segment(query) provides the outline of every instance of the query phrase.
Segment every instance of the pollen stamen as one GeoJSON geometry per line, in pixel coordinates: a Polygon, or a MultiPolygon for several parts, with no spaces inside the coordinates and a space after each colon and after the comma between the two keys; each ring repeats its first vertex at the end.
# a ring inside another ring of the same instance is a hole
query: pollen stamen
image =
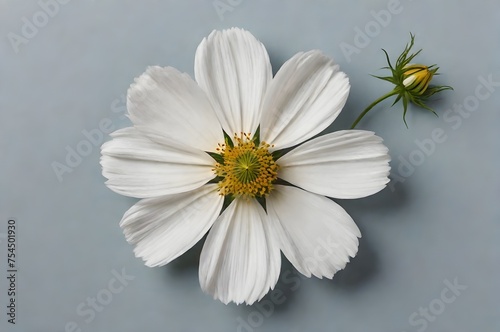
{"type": "Polygon", "coordinates": [[[279,167],[274,160],[268,148],[273,147],[266,142],[262,142],[257,146],[249,133],[240,133],[240,135],[235,134],[233,139],[234,147],[224,144],[220,144],[217,150],[223,158],[223,163],[216,163],[214,170],[215,174],[223,179],[218,183],[220,195],[232,195],[238,197],[242,196],[249,197],[262,197],[267,196],[272,189],[272,184],[276,180],[279,167]]]}

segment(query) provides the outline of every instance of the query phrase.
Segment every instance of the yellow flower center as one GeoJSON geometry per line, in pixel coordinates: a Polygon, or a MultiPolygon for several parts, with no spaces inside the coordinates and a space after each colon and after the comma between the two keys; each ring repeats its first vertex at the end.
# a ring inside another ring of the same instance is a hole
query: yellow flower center
{"type": "Polygon", "coordinates": [[[227,144],[219,144],[217,150],[223,159],[222,163],[217,162],[213,170],[216,175],[223,179],[218,182],[219,190],[220,195],[232,195],[236,197],[263,197],[268,195],[272,189],[273,183],[277,178],[277,173],[279,168],[268,149],[272,146],[263,141],[257,146],[254,140],[251,139],[251,134],[241,133],[239,136],[235,134],[233,139],[234,147],[227,144]]]}

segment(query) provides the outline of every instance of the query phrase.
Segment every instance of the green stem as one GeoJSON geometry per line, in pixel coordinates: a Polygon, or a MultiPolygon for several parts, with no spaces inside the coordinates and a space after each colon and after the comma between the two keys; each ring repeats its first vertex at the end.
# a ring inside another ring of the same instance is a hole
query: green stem
{"type": "Polygon", "coordinates": [[[353,123],[351,127],[351,129],[354,129],[361,119],[376,105],[382,101],[390,97],[399,93],[398,91],[394,90],[392,90],[392,91],[384,95],[377,99],[366,108],[357,118],[353,123]]]}

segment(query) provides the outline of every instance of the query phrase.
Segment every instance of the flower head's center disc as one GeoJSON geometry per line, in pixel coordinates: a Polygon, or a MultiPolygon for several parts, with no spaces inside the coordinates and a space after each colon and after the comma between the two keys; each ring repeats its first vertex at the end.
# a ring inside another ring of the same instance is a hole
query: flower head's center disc
{"type": "Polygon", "coordinates": [[[229,146],[225,144],[220,144],[218,150],[223,159],[223,163],[216,163],[214,170],[215,174],[223,179],[218,182],[220,195],[227,195],[253,197],[259,196],[260,197],[268,195],[272,188],[272,184],[277,178],[277,172],[279,168],[268,149],[272,146],[262,141],[258,147],[253,139],[252,141],[250,134],[243,133],[234,137],[234,146],[229,146]]]}
{"type": "Polygon", "coordinates": [[[244,183],[249,183],[253,181],[258,177],[260,170],[261,165],[258,158],[254,152],[250,151],[244,151],[240,156],[236,158],[236,162],[234,168],[234,172],[239,182],[244,183]]]}

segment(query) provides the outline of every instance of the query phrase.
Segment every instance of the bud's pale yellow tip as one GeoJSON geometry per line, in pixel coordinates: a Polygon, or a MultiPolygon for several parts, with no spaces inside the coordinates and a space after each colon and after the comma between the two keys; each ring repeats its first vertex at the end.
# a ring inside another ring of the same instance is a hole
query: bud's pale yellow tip
{"type": "Polygon", "coordinates": [[[404,67],[403,78],[403,84],[407,89],[410,92],[414,94],[419,95],[423,94],[427,88],[433,76],[433,72],[429,70],[427,66],[419,64],[409,64],[404,67]]]}

